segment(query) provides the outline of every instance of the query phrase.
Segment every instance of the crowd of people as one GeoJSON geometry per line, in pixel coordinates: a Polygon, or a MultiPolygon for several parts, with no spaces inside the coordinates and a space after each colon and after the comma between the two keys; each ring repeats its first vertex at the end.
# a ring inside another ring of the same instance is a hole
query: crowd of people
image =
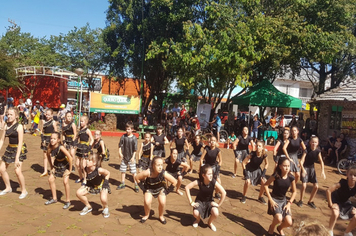
{"type": "MultiPolygon", "coordinates": [[[[213,223],[219,215],[219,209],[226,197],[226,191],[220,177],[220,170],[223,166],[223,157],[217,137],[212,136],[207,144],[202,142],[199,135],[190,143],[184,135],[183,128],[184,123],[181,119],[175,126],[176,136],[169,142],[162,125],[158,125],[156,134],[146,133],[139,148],[132,121],[126,124],[126,132],[118,141],[119,149],[121,181],[116,190],[123,190],[126,186],[126,174],[128,170],[133,176],[134,192],[144,192],[144,204],[145,213],[140,222],[145,223],[149,217],[153,198],[157,198],[159,205],[159,221],[163,224],[167,223],[164,213],[168,193],[173,191],[180,195],[185,195],[181,190],[182,178],[193,171],[195,162],[200,177],[185,186],[185,194],[193,211],[194,218],[193,227],[198,227],[200,220],[208,218],[208,226],[214,231],[218,230],[213,223]],[[191,188],[198,188],[198,193],[194,201],[191,194],[191,188]],[[168,143],[170,152],[166,153],[168,143]]],[[[324,164],[318,137],[311,134],[307,143],[302,139],[297,125],[282,130],[273,152],[274,165],[268,162],[264,142],[259,141],[255,133],[261,124],[255,121],[256,125],[251,131],[247,126],[242,127],[241,132],[230,137],[233,151],[235,157],[233,178],[235,179],[240,162],[244,178],[243,195],[240,199],[241,203],[246,203],[249,185],[261,185],[257,201],[268,206],[267,213],[273,217],[267,232],[272,236],[276,229],[279,235],[285,235],[284,229],[293,225],[291,207],[294,202],[299,207],[303,207],[303,200],[307,183],[312,183],[313,187],[307,205],[312,208],[316,208],[313,200],[318,190],[318,180],[315,168],[315,163],[321,164],[321,178],[325,179],[324,164]],[[298,192],[296,184],[300,179],[302,183],[299,201],[295,201],[298,192]],[[268,168],[273,168],[273,174],[269,177],[265,174],[268,168]],[[273,183],[272,192],[268,187],[273,183]],[[300,158],[297,154],[302,149],[300,158]],[[265,194],[269,200],[263,199],[265,194]],[[290,188],[291,196],[287,193],[290,188]]],[[[81,116],[78,128],[73,119],[72,113],[68,111],[64,114],[60,126],[54,118],[52,109],[44,108],[43,115],[38,118],[42,124],[38,127],[41,138],[40,148],[43,152],[43,163],[44,171],[39,177],[48,176],[49,187],[53,197],[44,204],[49,205],[57,202],[55,178],[59,177],[63,178],[66,199],[62,209],[68,209],[71,205],[69,176],[73,171],[79,175],[76,182],[82,185],[76,192],[76,197],[85,205],[79,215],[85,215],[93,210],[86,196],[90,193],[99,194],[103,209],[102,213],[105,218],[110,216],[108,198],[111,188],[109,183],[110,172],[101,166],[103,161],[109,161],[110,153],[108,148],[101,137],[101,131],[97,130],[93,136],[88,127],[89,117],[81,116]]],[[[20,111],[14,107],[6,108],[7,119],[2,127],[3,131],[0,140],[0,150],[6,137],[10,138],[1,162],[0,172],[6,188],[0,192],[0,196],[12,192],[7,171],[10,164],[14,164],[21,190],[20,199],[26,198],[28,194],[22,172],[22,166],[26,158],[27,149],[24,139],[24,127],[20,121],[20,111]]],[[[356,167],[351,167],[347,172],[347,178],[329,187],[327,191],[327,201],[332,213],[328,227],[329,233],[333,236],[333,228],[338,217],[351,220],[343,235],[352,235],[351,230],[356,227],[356,210],[348,199],[356,194],[356,167]]],[[[332,147],[333,140],[329,140],[331,144],[328,150],[335,148],[337,153],[342,147],[342,140],[336,139],[332,147]]],[[[190,117],[184,112],[185,120],[190,117]]]]}

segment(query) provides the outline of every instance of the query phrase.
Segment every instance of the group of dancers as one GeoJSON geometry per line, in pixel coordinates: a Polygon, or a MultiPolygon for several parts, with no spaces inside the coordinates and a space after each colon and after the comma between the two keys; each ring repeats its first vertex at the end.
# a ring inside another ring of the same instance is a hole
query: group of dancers
{"type": "MultiPolygon", "coordinates": [[[[183,133],[183,128],[178,128],[176,137],[169,142],[163,131],[163,127],[158,125],[156,134],[152,136],[148,133],[144,134],[144,140],[139,148],[136,136],[133,135],[134,128],[132,122],[127,122],[126,127],[126,132],[119,141],[119,149],[121,180],[118,190],[126,188],[125,177],[128,168],[134,178],[135,192],[144,191],[144,209],[145,213],[140,222],[145,223],[149,217],[152,199],[157,197],[159,205],[159,221],[163,224],[167,223],[164,214],[167,193],[174,191],[180,195],[184,195],[180,188],[184,175],[192,172],[194,168],[194,162],[199,162],[197,170],[199,178],[185,186],[185,192],[189,203],[193,209],[194,222],[192,227],[198,227],[200,219],[208,218],[208,226],[215,232],[216,228],[213,222],[219,215],[219,208],[226,198],[226,192],[220,179],[220,169],[223,163],[223,157],[216,138],[212,136],[206,146],[197,135],[193,142],[189,143],[183,133]],[[192,199],[191,188],[199,187],[196,199],[192,199]],[[170,155],[166,158],[165,145],[170,144],[170,155]],[[137,151],[140,158],[137,166],[136,159],[137,151]],[[192,145],[192,153],[188,152],[192,145]]],[[[302,208],[307,183],[312,183],[313,187],[307,205],[315,209],[314,198],[318,190],[318,184],[314,164],[319,162],[321,166],[321,177],[325,179],[324,165],[320,150],[318,137],[312,136],[309,141],[307,147],[299,136],[298,128],[285,129],[276,144],[273,153],[273,158],[275,162],[273,174],[267,179],[266,172],[269,165],[263,141],[254,142],[248,134],[248,130],[246,126],[232,145],[235,156],[233,177],[236,177],[239,163],[241,164],[245,181],[241,203],[245,203],[249,185],[261,185],[257,201],[267,205],[263,195],[268,196],[268,208],[267,213],[273,216],[272,222],[268,229],[268,234],[273,235],[276,228],[280,235],[284,235],[284,229],[292,225],[291,206],[295,200],[297,192],[296,183],[301,179],[300,199],[296,204],[302,208]],[[298,158],[298,150],[302,150],[300,162],[298,158]],[[287,192],[291,188],[291,196],[287,197],[287,192]],[[273,183],[272,193],[268,187],[273,183]],[[252,150],[248,149],[251,144],[252,150]]],[[[101,137],[101,132],[97,130],[93,135],[87,126],[89,117],[83,115],[80,119],[80,128],[76,127],[71,113],[67,113],[61,131],[58,132],[56,123],[53,119],[53,111],[49,108],[45,113],[45,118],[41,132],[41,148],[43,152],[44,171],[40,176],[47,176],[52,195],[51,199],[45,202],[46,206],[57,202],[55,178],[62,177],[65,190],[65,201],[63,209],[67,209],[71,206],[70,195],[69,176],[75,167],[79,177],[76,182],[81,183],[81,187],[76,191],[76,195],[84,205],[80,215],[85,215],[93,210],[86,196],[88,193],[99,194],[103,207],[102,215],[106,218],[110,216],[108,205],[108,195],[111,191],[109,183],[110,177],[110,172],[102,166],[102,161],[109,161],[109,151],[101,137]]],[[[0,150],[3,146],[5,137],[9,137],[9,143],[2,158],[0,166],[0,171],[6,188],[0,192],[0,196],[12,192],[7,171],[9,164],[14,163],[21,190],[20,200],[27,197],[28,193],[25,186],[25,179],[22,173],[22,165],[26,157],[27,150],[23,135],[24,131],[22,125],[18,123],[19,113],[16,108],[9,108],[7,123],[3,125],[4,131],[0,139],[0,150]]],[[[356,210],[348,199],[356,194],[356,167],[351,167],[347,172],[347,179],[342,179],[327,189],[327,200],[332,212],[329,224],[329,230],[331,235],[338,217],[351,220],[344,235],[352,235],[351,230],[356,227],[356,210]]]]}

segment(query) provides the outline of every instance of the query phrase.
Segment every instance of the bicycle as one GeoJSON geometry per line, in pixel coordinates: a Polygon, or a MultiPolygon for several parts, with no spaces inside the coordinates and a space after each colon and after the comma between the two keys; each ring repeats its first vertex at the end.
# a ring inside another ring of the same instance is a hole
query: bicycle
{"type": "MultiPolygon", "coordinates": [[[[207,139],[211,138],[214,133],[215,137],[217,133],[217,131],[216,127],[212,127],[212,129],[211,129],[208,127],[206,127],[206,128],[202,130],[202,135],[203,139],[207,139]]],[[[221,129],[219,133],[220,135],[220,141],[221,143],[225,143],[228,139],[228,132],[226,130],[222,129],[221,129]]]]}
{"type": "Polygon", "coordinates": [[[349,156],[346,160],[346,158],[340,160],[337,164],[337,168],[340,174],[345,175],[346,175],[346,173],[349,167],[356,164],[356,155],[352,156],[349,156]]]}

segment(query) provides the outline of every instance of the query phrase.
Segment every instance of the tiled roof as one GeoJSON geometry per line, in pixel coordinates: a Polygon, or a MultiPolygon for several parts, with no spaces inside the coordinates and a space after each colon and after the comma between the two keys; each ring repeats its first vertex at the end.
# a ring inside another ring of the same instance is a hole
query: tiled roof
{"type": "Polygon", "coordinates": [[[355,101],[356,103],[356,80],[351,78],[349,78],[343,82],[337,87],[320,95],[313,99],[315,101],[327,101],[331,100],[336,101],[355,101]]]}

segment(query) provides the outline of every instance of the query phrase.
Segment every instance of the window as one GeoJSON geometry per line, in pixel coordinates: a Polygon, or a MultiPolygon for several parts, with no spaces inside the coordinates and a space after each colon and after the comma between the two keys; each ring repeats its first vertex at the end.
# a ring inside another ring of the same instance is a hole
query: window
{"type": "Polygon", "coordinates": [[[341,128],[341,123],[342,113],[343,107],[341,106],[332,106],[332,110],[331,112],[329,128],[331,129],[335,129],[340,130],[341,128]]]}
{"type": "Polygon", "coordinates": [[[306,97],[310,98],[312,94],[312,89],[306,88],[300,88],[299,91],[299,97],[306,97]]]}

